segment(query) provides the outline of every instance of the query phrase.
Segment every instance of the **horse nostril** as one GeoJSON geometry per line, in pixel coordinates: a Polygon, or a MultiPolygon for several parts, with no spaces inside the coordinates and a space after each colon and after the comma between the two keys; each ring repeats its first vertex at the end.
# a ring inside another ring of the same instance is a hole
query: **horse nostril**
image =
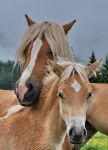
{"type": "Polygon", "coordinates": [[[71,136],[69,137],[74,136],[74,132],[73,129],[70,129],[69,132],[69,136],[71,136]]]}
{"type": "Polygon", "coordinates": [[[86,137],[87,135],[87,130],[85,129],[83,129],[83,133],[82,136],[86,137]]]}
{"type": "Polygon", "coordinates": [[[34,86],[31,82],[27,82],[26,85],[26,86],[28,89],[27,93],[25,94],[24,98],[27,99],[33,96],[34,94],[35,87],[34,86]]]}
{"type": "Polygon", "coordinates": [[[83,140],[81,139],[85,139],[87,135],[87,133],[86,129],[74,128],[76,127],[72,128],[69,130],[69,137],[75,141],[78,141],[76,142],[83,140]]]}
{"type": "Polygon", "coordinates": [[[32,83],[27,83],[26,85],[28,89],[28,91],[29,91],[33,90],[33,86],[32,83]]]}

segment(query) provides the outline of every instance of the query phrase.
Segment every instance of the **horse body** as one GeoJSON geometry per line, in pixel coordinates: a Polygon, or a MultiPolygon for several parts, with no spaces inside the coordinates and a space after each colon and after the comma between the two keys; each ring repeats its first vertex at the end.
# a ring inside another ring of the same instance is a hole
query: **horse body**
{"type": "Polygon", "coordinates": [[[108,135],[108,84],[94,84],[96,83],[92,84],[94,88],[93,97],[90,103],[89,108],[87,115],[87,120],[99,131],[104,133],[104,134],[108,135]]]}
{"type": "MultiPolygon", "coordinates": [[[[63,122],[64,125],[64,123],[60,116],[60,118],[58,118],[59,108],[56,100],[55,99],[56,96],[54,91],[52,89],[52,92],[50,94],[53,96],[48,95],[50,98],[46,98],[46,94],[44,93],[49,93],[49,91],[52,86],[53,89],[56,85],[57,87],[57,83],[53,83],[53,84],[51,87],[47,85],[41,90],[43,91],[41,95],[40,96],[38,107],[35,106],[34,108],[25,108],[18,113],[11,115],[13,116],[4,117],[0,119],[0,133],[1,131],[0,140],[0,149],[6,150],[5,149],[11,150],[12,149],[16,150],[23,149],[27,150],[28,149],[45,150],[43,149],[50,150],[58,150],[59,148],[59,144],[64,141],[58,136],[59,135],[61,136],[62,133],[64,138],[65,135],[63,130],[62,132],[60,127],[58,127],[58,122],[62,122],[60,124],[62,125],[63,122]],[[52,97],[54,98],[52,100],[51,96],[52,97]]],[[[66,126],[62,127],[65,128],[65,127],[66,126]]]]}
{"type": "MultiPolygon", "coordinates": [[[[30,124],[29,128],[31,126],[30,130],[28,132],[24,130],[26,132],[22,135],[25,135],[27,133],[25,137],[24,136],[24,141],[27,143],[29,142],[25,138],[26,137],[32,137],[32,138],[29,144],[27,145],[25,150],[31,149],[35,150],[35,144],[39,144],[38,145],[36,148],[37,149],[41,150],[40,147],[38,147],[40,144],[38,140],[38,143],[33,143],[35,142],[35,138],[37,138],[42,131],[42,134],[44,130],[41,128],[40,127],[40,123],[43,124],[43,118],[46,117],[45,112],[44,113],[42,117],[41,112],[37,112],[37,119],[36,118],[37,125],[38,123],[39,122],[39,128],[36,124],[36,128],[34,128],[35,120],[34,121],[35,115],[34,116],[34,117],[32,121],[29,121],[29,116],[28,114],[30,114],[28,109],[28,111],[27,115],[25,117],[23,114],[23,116],[19,118],[20,114],[18,116],[19,119],[18,120],[23,123],[25,123],[21,126],[17,126],[17,122],[15,126],[17,127],[14,128],[17,128],[19,130],[18,128],[22,128],[24,126],[27,130],[29,122],[30,124]],[[37,134],[37,137],[33,137],[34,133],[37,134]],[[32,124],[33,124],[33,128],[32,128],[32,124]],[[35,129],[33,130],[31,130],[31,129],[35,129]],[[42,123],[41,121],[42,119],[42,123]]],[[[23,145],[24,146],[22,142],[22,137],[20,143],[22,145],[17,144],[18,143],[19,143],[20,138],[15,139],[16,135],[15,138],[13,134],[14,139],[9,143],[12,133],[10,133],[11,129],[13,129],[13,125],[14,124],[15,124],[15,120],[18,121],[17,120],[16,116],[14,121],[13,119],[13,123],[14,122],[11,126],[10,120],[9,123],[6,118],[2,119],[1,124],[2,128],[1,129],[2,132],[4,130],[7,132],[5,133],[3,133],[4,137],[0,137],[1,140],[0,141],[4,141],[2,142],[0,142],[0,148],[2,147],[3,150],[12,149],[14,148],[15,150],[19,149],[17,150],[23,149],[23,145]],[[10,135],[10,137],[7,137],[7,141],[5,134],[8,133],[6,134],[10,135]],[[6,121],[7,123],[5,125],[2,125],[2,123],[6,121]],[[7,126],[7,128],[6,131],[4,127],[5,126],[7,126]],[[15,145],[13,142],[17,143],[15,145]],[[7,131],[7,130],[8,129],[10,130],[7,131]],[[5,138],[5,142],[4,140],[5,138]]],[[[18,101],[15,94],[13,90],[0,90],[0,117],[5,117],[9,110],[9,108],[16,106],[14,105],[18,105],[18,101]]],[[[74,146],[74,144],[70,144],[70,143],[66,136],[62,149],[63,150],[73,150],[74,146]]],[[[45,94],[48,90],[49,92],[48,86],[44,89],[45,94]]],[[[44,140],[44,137],[42,140],[44,141],[46,138],[46,136],[44,140]]],[[[43,146],[44,148],[46,144],[45,145],[45,142],[43,146]]],[[[14,135],[14,130],[12,130],[12,131],[14,135]]],[[[13,117],[14,116],[11,116],[11,120],[13,117]]],[[[18,132],[17,132],[18,135],[20,133],[18,132]]],[[[43,100],[44,102],[44,97],[43,100]]],[[[40,107],[42,107],[41,105],[40,107]]],[[[51,150],[53,150],[52,148],[51,150]]],[[[30,118],[31,120],[31,117],[30,118]]],[[[22,131],[21,132],[22,134],[22,131]]],[[[18,136],[19,138],[19,135],[18,136]]],[[[40,141],[41,143],[41,140],[40,141]]],[[[59,147],[59,144],[58,145],[59,147]]]]}

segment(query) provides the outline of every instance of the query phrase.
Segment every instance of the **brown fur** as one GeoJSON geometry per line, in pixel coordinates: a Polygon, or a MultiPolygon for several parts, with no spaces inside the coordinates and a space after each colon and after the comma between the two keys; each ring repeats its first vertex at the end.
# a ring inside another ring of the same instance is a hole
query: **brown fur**
{"type": "MultiPolygon", "coordinates": [[[[30,108],[26,108],[20,112],[13,115],[7,118],[1,118],[0,123],[0,133],[1,131],[0,138],[0,149],[4,150],[8,149],[12,150],[11,149],[17,150],[22,149],[26,150],[30,149],[35,150],[33,149],[40,150],[55,150],[53,140],[51,144],[51,135],[56,141],[55,137],[53,137],[55,133],[58,134],[58,133],[54,127],[54,124],[58,122],[58,119],[56,119],[57,113],[58,115],[58,111],[59,110],[55,111],[55,108],[58,107],[57,101],[51,101],[46,98],[46,94],[44,93],[48,92],[48,94],[51,87],[45,86],[42,91],[43,91],[40,97],[38,107],[30,108]],[[52,119],[53,117],[53,122],[51,123],[49,127],[48,126],[50,119],[52,119]],[[54,130],[54,133],[48,133],[53,130],[54,130]],[[52,112],[54,111],[54,116],[52,116],[52,112]]],[[[52,97],[54,96],[54,92],[53,90],[52,97]]],[[[51,86],[55,86],[55,84],[51,86]]]]}
{"type": "Polygon", "coordinates": [[[14,105],[18,104],[17,97],[16,99],[16,95],[15,95],[13,90],[0,90],[0,117],[1,117],[5,115],[6,115],[7,112],[9,108],[10,107],[14,105]]]}
{"type": "MultiPolygon", "coordinates": [[[[13,90],[0,90],[0,117],[2,117],[6,115],[8,111],[8,110],[10,107],[15,105],[18,104],[18,101],[15,95],[13,90]]],[[[68,137],[66,137],[64,142],[62,150],[73,150],[74,146],[74,144],[71,144],[67,138],[68,137]]],[[[6,150],[5,146],[3,150],[6,150]]],[[[29,135],[28,133],[27,137],[29,135]]],[[[25,124],[24,126],[26,126],[25,124]]]]}
{"type": "Polygon", "coordinates": [[[92,84],[94,88],[93,97],[90,103],[88,113],[87,115],[89,116],[87,117],[89,122],[99,131],[103,132],[104,134],[108,135],[108,84],[92,84]]]}

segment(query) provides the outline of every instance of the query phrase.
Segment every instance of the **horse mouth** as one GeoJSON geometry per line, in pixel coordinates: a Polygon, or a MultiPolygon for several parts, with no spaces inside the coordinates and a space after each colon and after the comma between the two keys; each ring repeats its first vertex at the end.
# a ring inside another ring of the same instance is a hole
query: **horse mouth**
{"type": "Polygon", "coordinates": [[[25,95],[23,101],[21,101],[18,99],[20,104],[23,106],[31,106],[36,104],[38,100],[40,94],[40,90],[39,89],[33,92],[33,93],[28,91],[25,95]]]}
{"type": "Polygon", "coordinates": [[[25,106],[31,106],[36,104],[39,98],[40,92],[40,86],[35,86],[35,87],[31,89],[30,87],[28,91],[27,92],[27,94],[26,92],[23,99],[20,99],[19,95],[15,90],[15,93],[17,97],[20,104],[20,105],[25,106]]]}
{"type": "Polygon", "coordinates": [[[85,137],[77,140],[71,139],[73,138],[68,137],[71,144],[83,144],[81,143],[85,142],[86,138],[85,137]]]}
{"type": "Polygon", "coordinates": [[[69,139],[71,144],[82,144],[85,140],[86,139],[82,139],[77,141],[70,139],[69,139]]]}
{"type": "Polygon", "coordinates": [[[36,103],[35,100],[31,99],[33,100],[29,99],[24,99],[22,102],[19,98],[18,100],[20,104],[20,105],[25,106],[32,106],[36,103]]]}

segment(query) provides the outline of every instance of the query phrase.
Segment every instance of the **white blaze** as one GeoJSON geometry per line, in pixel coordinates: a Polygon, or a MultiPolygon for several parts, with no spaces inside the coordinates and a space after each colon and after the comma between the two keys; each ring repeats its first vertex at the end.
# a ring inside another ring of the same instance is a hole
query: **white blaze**
{"type": "Polygon", "coordinates": [[[33,47],[31,51],[31,56],[30,61],[28,65],[22,74],[19,82],[18,88],[16,90],[19,94],[19,99],[22,100],[23,100],[25,94],[28,90],[28,89],[25,84],[28,79],[30,76],[32,72],[35,65],[35,60],[36,62],[37,55],[42,45],[42,42],[40,38],[38,38],[34,41],[33,46],[33,47]]]}
{"type": "Polygon", "coordinates": [[[78,92],[80,91],[81,87],[80,83],[77,82],[79,81],[74,80],[74,82],[72,82],[71,87],[74,88],[75,91],[78,92]]]}
{"type": "Polygon", "coordinates": [[[42,45],[42,42],[40,38],[38,38],[34,41],[33,46],[33,47],[31,51],[31,58],[29,63],[27,67],[23,73],[20,80],[24,81],[22,82],[26,81],[27,81],[27,80],[30,76],[33,70],[35,63],[35,61],[37,57],[37,55],[42,45]]]}

